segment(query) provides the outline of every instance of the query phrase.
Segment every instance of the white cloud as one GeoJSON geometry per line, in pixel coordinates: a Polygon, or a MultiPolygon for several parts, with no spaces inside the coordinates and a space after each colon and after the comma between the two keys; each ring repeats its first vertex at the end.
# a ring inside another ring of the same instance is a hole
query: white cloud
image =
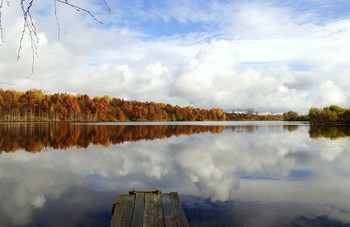
{"type": "Polygon", "coordinates": [[[331,81],[325,81],[325,82],[321,84],[320,88],[321,98],[320,102],[322,103],[329,104],[342,105],[346,104],[348,100],[343,91],[336,85],[331,81]]]}
{"type": "MultiPolygon", "coordinates": [[[[0,81],[14,83],[15,86],[2,85],[2,89],[11,89],[26,90],[34,88],[56,92],[86,93],[90,95],[107,95],[123,98],[162,102],[181,105],[190,105],[208,108],[221,107],[226,109],[251,107],[259,111],[268,111],[279,112],[291,109],[305,113],[312,106],[333,104],[348,105],[350,96],[346,82],[350,79],[349,53],[350,21],[347,16],[319,23],[319,16],[304,10],[299,12],[290,7],[270,4],[229,2],[231,3],[213,2],[203,9],[194,2],[187,2],[167,3],[163,6],[157,5],[147,15],[143,5],[130,7],[124,12],[118,10],[110,15],[101,15],[106,21],[106,25],[99,25],[86,15],[75,13],[63,6],[59,6],[59,17],[61,32],[60,42],[56,41],[57,29],[53,10],[38,14],[34,13],[40,38],[39,49],[39,58],[35,60],[35,74],[26,79],[31,70],[31,53],[28,44],[24,43],[20,62],[16,62],[17,49],[22,25],[20,14],[14,5],[3,10],[9,9],[7,16],[11,18],[4,17],[5,41],[1,47],[0,60],[0,81]],[[200,31],[180,32],[172,37],[162,36],[152,37],[139,27],[154,23],[162,23],[166,27],[169,20],[175,20],[185,25],[200,26],[200,31]],[[301,73],[294,70],[291,64],[307,65],[309,69],[301,73]],[[330,92],[329,81],[335,90],[327,97],[321,92],[330,92]],[[170,10],[166,16],[161,11],[164,7],[170,10]],[[191,13],[187,10],[192,3],[191,13]],[[130,17],[134,18],[134,23],[130,22],[130,17]]],[[[86,7],[93,8],[92,1],[86,7]]],[[[102,9],[99,4],[96,9],[102,9]]],[[[40,12],[41,8],[34,12],[40,12]]]]}

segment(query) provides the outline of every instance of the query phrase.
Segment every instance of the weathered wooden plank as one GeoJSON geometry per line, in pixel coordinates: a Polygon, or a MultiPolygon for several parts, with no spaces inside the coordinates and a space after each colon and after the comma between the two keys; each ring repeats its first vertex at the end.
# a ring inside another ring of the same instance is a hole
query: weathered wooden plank
{"type": "Polygon", "coordinates": [[[110,225],[111,227],[130,226],[131,222],[131,219],[133,212],[134,195],[129,195],[123,194],[118,196],[117,202],[115,204],[113,208],[112,215],[112,219],[110,225]]]}
{"type": "Polygon", "coordinates": [[[154,190],[131,190],[130,189],[129,194],[142,193],[160,193],[162,192],[158,189],[154,190]]]}
{"type": "Polygon", "coordinates": [[[110,226],[115,227],[150,227],[154,226],[159,227],[189,227],[189,226],[182,208],[179,197],[177,192],[174,192],[162,194],[159,190],[151,191],[134,191],[129,191],[129,195],[123,194],[119,196],[117,201],[113,207],[113,214],[110,226]]]}
{"type": "Polygon", "coordinates": [[[125,204],[125,208],[123,214],[122,222],[120,226],[123,227],[130,227],[131,225],[133,215],[134,205],[134,197],[133,195],[129,195],[126,197],[125,204]]]}
{"type": "Polygon", "coordinates": [[[122,194],[123,195],[119,195],[117,201],[113,206],[112,214],[112,218],[111,221],[110,226],[120,226],[122,221],[123,214],[125,207],[125,200],[128,195],[122,194]]]}
{"type": "Polygon", "coordinates": [[[132,222],[132,227],[141,227],[143,224],[143,220],[145,204],[145,193],[136,193],[135,196],[135,203],[133,215],[132,222]]]}
{"type": "Polygon", "coordinates": [[[154,226],[160,227],[164,227],[165,222],[164,220],[164,216],[162,200],[162,194],[158,193],[154,193],[154,214],[155,212],[154,219],[154,226]]]}
{"type": "Polygon", "coordinates": [[[151,227],[155,226],[154,223],[154,218],[155,214],[154,209],[154,193],[152,192],[148,193],[145,193],[145,203],[144,210],[143,223],[143,227],[151,227]]]}
{"type": "Polygon", "coordinates": [[[164,215],[165,227],[176,227],[175,219],[174,214],[171,203],[171,200],[169,194],[162,194],[162,199],[164,215]]]}
{"type": "Polygon", "coordinates": [[[170,192],[169,195],[171,200],[172,208],[174,213],[175,219],[175,221],[178,227],[189,227],[189,225],[188,223],[185,215],[180,202],[179,197],[177,192],[170,192]]]}

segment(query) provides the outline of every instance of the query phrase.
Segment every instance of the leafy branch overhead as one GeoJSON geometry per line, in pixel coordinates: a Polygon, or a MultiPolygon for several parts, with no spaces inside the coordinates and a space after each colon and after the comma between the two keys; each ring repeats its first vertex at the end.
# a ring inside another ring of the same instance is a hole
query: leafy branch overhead
{"type": "MultiPolygon", "coordinates": [[[[31,75],[34,71],[35,57],[38,57],[38,46],[39,40],[37,30],[31,12],[35,0],[20,0],[20,5],[23,15],[23,28],[19,42],[19,46],[17,56],[17,60],[19,62],[22,48],[22,46],[25,34],[28,34],[29,36],[30,43],[32,55],[32,64],[31,75]]],[[[57,11],[57,3],[63,4],[72,8],[79,12],[83,12],[87,14],[93,18],[97,22],[102,24],[102,21],[98,20],[91,11],[80,6],[72,3],[68,0],[52,0],[53,2],[56,21],[58,31],[57,38],[60,39],[60,26],[57,11]]],[[[2,14],[5,3],[9,8],[10,4],[10,0],[0,0],[0,44],[2,44],[4,39],[4,29],[2,25],[2,14]]],[[[112,9],[110,9],[106,0],[101,0],[105,6],[108,12],[112,9]]]]}

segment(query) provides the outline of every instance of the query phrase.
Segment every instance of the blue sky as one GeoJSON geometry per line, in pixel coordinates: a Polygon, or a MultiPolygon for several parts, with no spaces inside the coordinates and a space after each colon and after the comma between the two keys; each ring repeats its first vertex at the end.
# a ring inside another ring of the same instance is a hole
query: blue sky
{"type": "Polygon", "coordinates": [[[193,0],[165,1],[124,1],[107,1],[112,12],[107,12],[102,1],[97,0],[80,2],[72,1],[91,11],[103,24],[99,24],[88,15],[58,3],[57,11],[60,25],[60,40],[57,42],[57,29],[52,2],[36,0],[32,13],[39,34],[38,56],[35,60],[35,72],[28,80],[26,76],[31,72],[31,56],[29,40],[25,39],[20,61],[16,62],[16,58],[22,25],[20,8],[16,2],[10,2],[10,6],[3,6],[4,40],[0,49],[0,80],[14,85],[1,84],[3,89],[27,90],[33,88],[41,89],[51,93],[55,92],[86,93],[92,96],[101,96],[106,95],[132,100],[161,102],[184,106],[189,105],[206,108],[220,107],[227,111],[235,109],[252,108],[260,112],[282,112],[290,110],[305,112],[312,106],[320,107],[332,104],[346,107],[350,106],[350,33],[350,2],[345,0],[265,1],[220,0],[206,1],[193,0]]]}
{"type": "MultiPolygon", "coordinates": [[[[136,1],[132,4],[128,1],[109,2],[112,8],[119,9],[111,14],[117,14],[123,20],[109,21],[109,24],[113,24],[141,31],[153,38],[176,35],[185,35],[191,33],[211,32],[214,35],[227,35],[221,30],[237,13],[239,15],[241,6],[261,6],[281,9],[295,17],[305,18],[302,20],[298,19],[294,22],[298,24],[309,23],[314,23],[320,25],[324,25],[330,22],[348,18],[350,11],[350,5],[349,1],[343,0],[334,0],[336,1],[323,0],[283,1],[279,0],[269,1],[226,0],[206,1],[136,1]]],[[[235,39],[234,34],[231,38],[235,39]]]]}

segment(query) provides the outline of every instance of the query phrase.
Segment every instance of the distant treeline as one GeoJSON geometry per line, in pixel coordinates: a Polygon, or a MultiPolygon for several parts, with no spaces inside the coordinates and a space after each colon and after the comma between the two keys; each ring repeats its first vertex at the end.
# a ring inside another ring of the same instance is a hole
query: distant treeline
{"type": "Polygon", "coordinates": [[[296,112],[294,111],[288,111],[287,113],[283,113],[282,118],[283,116],[283,120],[288,121],[308,121],[309,119],[310,118],[306,115],[300,115],[296,112]]]}
{"type": "Polygon", "coordinates": [[[242,113],[225,113],[221,108],[213,108],[209,110],[189,106],[185,107],[175,106],[168,104],[151,102],[129,101],[117,98],[110,98],[109,96],[97,97],[92,98],[85,94],[72,95],[67,93],[63,93],[47,94],[35,89],[24,92],[20,92],[12,90],[0,90],[0,121],[60,121],[83,122],[92,122],[107,121],[114,122],[137,121],[212,121],[235,120],[281,120],[281,115],[261,115],[252,112],[242,113]]]}
{"type": "Polygon", "coordinates": [[[88,95],[73,95],[65,93],[58,94],[46,94],[39,90],[32,90],[25,92],[21,92],[10,90],[0,90],[0,121],[76,121],[86,122],[99,121],[197,121],[212,120],[216,121],[226,120],[226,115],[222,109],[218,108],[213,108],[209,110],[190,107],[181,107],[162,103],[131,101],[126,101],[122,99],[115,98],[111,98],[107,96],[90,98],[88,95]]]}
{"type": "Polygon", "coordinates": [[[213,108],[209,110],[190,107],[182,107],[161,103],[133,101],[128,101],[117,98],[110,98],[109,96],[97,97],[92,98],[87,95],[73,95],[65,93],[46,94],[39,90],[32,90],[25,92],[21,92],[10,90],[0,90],[0,121],[79,121],[83,122],[100,121],[196,121],[203,121],[208,120],[217,121],[226,120],[226,115],[222,109],[218,108],[213,108]]]}
{"type": "Polygon", "coordinates": [[[291,111],[288,112],[283,114],[283,120],[290,121],[310,121],[311,124],[350,124],[350,109],[343,108],[335,105],[330,105],[332,106],[321,108],[323,109],[315,108],[311,108],[309,111],[308,115],[299,115],[297,112],[291,111]]]}
{"type": "Polygon", "coordinates": [[[20,92],[12,90],[0,90],[0,121],[61,121],[84,122],[90,122],[109,121],[113,122],[138,121],[222,121],[226,120],[230,121],[269,120],[308,121],[312,124],[343,123],[350,124],[350,110],[348,109],[333,105],[322,109],[315,108],[311,108],[308,115],[300,115],[296,112],[290,111],[281,115],[270,114],[264,115],[259,114],[252,111],[247,111],[243,113],[228,113],[219,108],[206,109],[196,108],[190,106],[182,107],[168,104],[151,102],[129,101],[117,98],[110,98],[109,96],[97,97],[92,98],[85,94],[72,95],[67,93],[63,93],[47,94],[35,89],[24,92],[20,92]]]}

